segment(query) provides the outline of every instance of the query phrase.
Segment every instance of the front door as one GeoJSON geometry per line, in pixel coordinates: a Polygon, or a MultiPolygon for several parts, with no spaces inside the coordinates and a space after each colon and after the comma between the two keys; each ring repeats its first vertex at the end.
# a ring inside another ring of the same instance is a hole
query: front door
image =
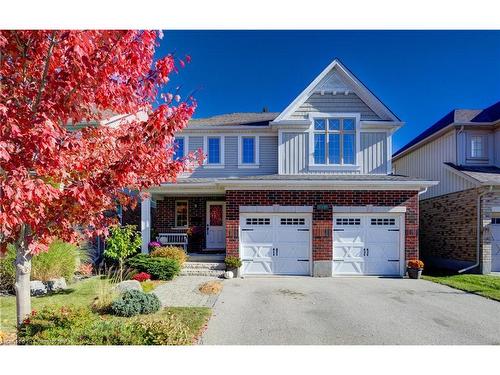
{"type": "Polygon", "coordinates": [[[207,210],[206,233],[206,249],[225,249],[225,202],[207,202],[207,210]]]}

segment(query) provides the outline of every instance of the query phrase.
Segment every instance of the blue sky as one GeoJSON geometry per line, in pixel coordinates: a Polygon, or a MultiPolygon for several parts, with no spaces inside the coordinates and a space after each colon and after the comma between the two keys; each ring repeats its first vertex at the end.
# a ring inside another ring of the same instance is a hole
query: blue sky
{"type": "Polygon", "coordinates": [[[172,78],[169,88],[171,92],[180,85],[180,92],[185,95],[193,91],[198,104],[195,117],[205,117],[222,113],[254,111],[261,111],[265,105],[271,111],[282,111],[336,56],[394,112],[407,124],[394,135],[394,152],[454,108],[483,108],[500,100],[500,31],[210,31],[200,30],[194,31],[166,30],[158,54],[172,52],[180,57],[188,53],[193,61],[172,78]]]}

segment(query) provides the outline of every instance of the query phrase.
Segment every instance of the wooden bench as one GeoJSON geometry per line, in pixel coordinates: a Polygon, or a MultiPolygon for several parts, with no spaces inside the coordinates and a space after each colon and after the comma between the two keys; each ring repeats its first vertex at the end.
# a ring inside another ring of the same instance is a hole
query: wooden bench
{"type": "Polygon", "coordinates": [[[185,252],[187,252],[188,237],[187,234],[183,233],[159,233],[159,234],[156,239],[161,245],[172,246],[182,246],[185,252]]]}

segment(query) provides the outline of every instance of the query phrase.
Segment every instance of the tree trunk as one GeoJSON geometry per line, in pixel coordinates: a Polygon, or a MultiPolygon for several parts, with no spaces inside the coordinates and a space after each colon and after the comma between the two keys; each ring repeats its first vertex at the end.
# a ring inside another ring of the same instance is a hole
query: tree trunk
{"type": "Polygon", "coordinates": [[[15,284],[17,315],[17,323],[18,327],[22,324],[26,317],[30,315],[32,310],[31,309],[30,283],[31,263],[32,256],[28,250],[24,238],[16,246],[16,258],[15,263],[16,275],[15,284]]]}

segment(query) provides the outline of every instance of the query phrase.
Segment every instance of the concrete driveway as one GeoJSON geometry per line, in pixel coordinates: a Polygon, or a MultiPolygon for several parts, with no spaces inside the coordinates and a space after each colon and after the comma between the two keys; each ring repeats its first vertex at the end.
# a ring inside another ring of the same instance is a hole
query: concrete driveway
{"type": "Polygon", "coordinates": [[[224,282],[224,289],[214,307],[214,314],[202,339],[202,344],[496,344],[500,344],[500,303],[488,299],[423,280],[379,278],[322,278],[300,277],[276,277],[272,278],[252,278],[228,280],[224,282]]]}

